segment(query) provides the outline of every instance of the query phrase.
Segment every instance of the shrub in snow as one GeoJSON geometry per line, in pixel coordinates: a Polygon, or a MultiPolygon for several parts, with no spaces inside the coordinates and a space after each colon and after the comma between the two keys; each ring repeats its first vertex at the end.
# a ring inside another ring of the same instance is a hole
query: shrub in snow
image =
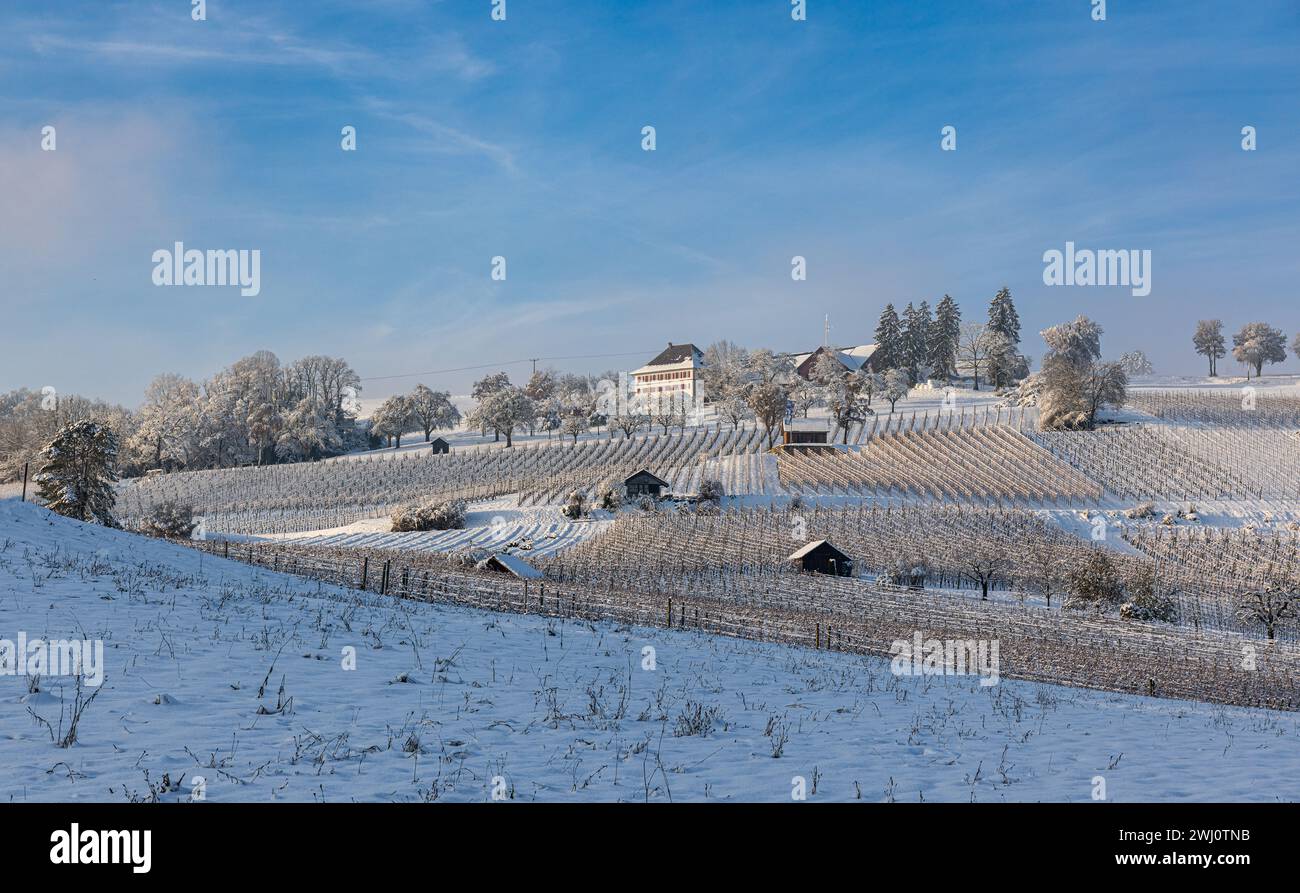
{"type": "Polygon", "coordinates": [[[599,502],[599,508],[610,511],[616,511],[621,505],[623,501],[623,494],[619,488],[609,488],[601,496],[599,502]]]}
{"type": "Polygon", "coordinates": [[[645,495],[638,500],[638,508],[646,512],[658,512],[658,502],[653,496],[645,495]]]}
{"type": "Polygon", "coordinates": [[[705,706],[698,702],[688,700],[676,719],[674,737],[688,737],[692,736],[709,737],[716,725],[721,724],[725,732],[726,725],[722,709],[715,705],[705,706]]]}
{"type": "Polygon", "coordinates": [[[564,505],[561,509],[562,516],[570,520],[576,520],[588,514],[584,495],[579,490],[573,490],[569,494],[564,505]]]}
{"type": "Polygon", "coordinates": [[[1155,512],[1155,507],[1154,503],[1150,501],[1146,501],[1124,512],[1125,517],[1132,519],[1148,519],[1154,516],[1155,512]]]}
{"type": "Polygon", "coordinates": [[[398,509],[392,514],[392,532],[401,532],[460,529],[464,527],[467,504],[463,499],[450,501],[431,501],[405,506],[398,509]]]}
{"type": "Polygon", "coordinates": [[[1126,619],[1150,621],[1174,622],[1177,617],[1177,608],[1171,591],[1159,584],[1153,566],[1148,564],[1142,564],[1128,574],[1123,583],[1128,600],[1120,607],[1120,616],[1126,619]]]}
{"type": "Polygon", "coordinates": [[[1065,607],[1076,609],[1091,607],[1103,611],[1124,601],[1124,585],[1113,563],[1104,550],[1098,548],[1092,550],[1086,558],[1070,567],[1065,573],[1064,586],[1066,594],[1065,607]]]}
{"type": "Polygon", "coordinates": [[[699,489],[699,499],[703,502],[707,502],[720,503],[725,496],[725,489],[722,483],[717,480],[708,479],[701,482],[699,489]]]}
{"type": "Polygon", "coordinates": [[[154,505],[140,524],[139,532],[149,536],[172,539],[189,539],[199,523],[193,518],[193,509],[191,505],[173,501],[164,501],[154,505]]]}
{"type": "Polygon", "coordinates": [[[117,437],[111,429],[92,420],[83,420],[66,426],[40,453],[41,467],[35,478],[39,496],[53,512],[83,521],[99,523],[111,527],[117,526],[112,514],[116,498],[113,484],[117,479],[116,468],[119,446],[117,437]]]}
{"type": "Polygon", "coordinates": [[[898,586],[903,586],[913,589],[923,589],[928,572],[928,568],[923,561],[916,559],[896,559],[882,571],[879,578],[881,582],[898,586]]]}

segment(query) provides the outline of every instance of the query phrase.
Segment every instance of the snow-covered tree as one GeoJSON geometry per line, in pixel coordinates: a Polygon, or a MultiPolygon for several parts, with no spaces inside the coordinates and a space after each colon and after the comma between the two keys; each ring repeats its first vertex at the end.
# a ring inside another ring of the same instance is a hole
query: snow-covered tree
{"type": "Polygon", "coordinates": [[[1087,317],[1080,315],[1072,321],[1044,329],[1040,334],[1048,346],[1048,357],[1058,356],[1076,365],[1082,366],[1097,360],[1101,357],[1101,338],[1103,331],[1099,325],[1087,317]]]}
{"type": "MultiPolygon", "coordinates": [[[[791,387],[790,398],[794,405],[795,412],[807,419],[810,409],[819,404],[823,398],[823,386],[817,381],[797,376],[791,387]]],[[[744,406],[743,401],[739,405],[744,406]]]]}
{"type": "Polygon", "coordinates": [[[723,340],[709,345],[703,353],[703,366],[700,372],[700,383],[703,397],[710,402],[716,404],[743,393],[749,379],[749,351],[729,341],[723,340]]]}
{"type": "Polygon", "coordinates": [[[1145,376],[1154,374],[1154,367],[1143,351],[1135,350],[1122,355],[1117,362],[1128,377],[1145,376]]]}
{"type": "MultiPolygon", "coordinates": [[[[842,435],[843,443],[847,444],[849,434],[852,426],[865,420],[872,412],[869,407],[869,375],[859,370],[855,372],[831,376],[825,387],[825,399],[828,410],[838,430],[842,435]]],[[[891,372],[902,372],[905,381],[906,375],[905,370],[891,370],[891,372]]]]}
{"type": "Polygon", "coordinates": [[[1006,341],[1004,336],[989,329],[987,325],[978,323],[965,323],[961,327],[956,353],[956,365],[958,372],[972,376],[974,390],[979,391],[980,376],[987,373],[996,353],[1006,350],[1006,341]]]}
{"type": "Polygon", "coordinates": [[[884,386],[880,396],[889,401],[891,415],[895,410],[897,401],[906,397],[911,388],[911,382],[906,370],[899,368],[893,368],[884,373],[884,386]]]}
{"type": "Polygon", "coordinates": [[[478,420],[476,423],[485,433],[488,428],[494,428],[494,441],[499,441],[502,431],[485,422],[486,414],[481,411],[484,402],[494,393],[513,387],[506,372],[498,372],[486,376],[473,384],[471,395],[480,404],[473,414],[474,418],[478,420]]]}
{"type": "Polygon", "coordinates": [[[916,384],[930,372],[929,353],[930,330],[933,324],[928,303],[923,300],[918,308],[909,302],[904,312],[901,336],[903,359],[902,365],[907,369],[911,383],[916,384]]]}
{"type": "Polygon", "coordinates": [[[146,390],[144,402],[138,412],[136,430],[126,443],[126,450],[145,468],[163,468],[165,463],[187,468],[201,446],[199,438],[201,403],[200,390],[194,382],[174,374],[163,374],[155,377],[146,390]]]}
{"type": "Polygon", "coordinates": [[[1127,376],[1119,363],[1097,363],[1101,350],[1102,328],[1087,317],[1079,316],[1074,321],[1043,330],[1042,335],[1049,347],[1039,378],[1041,394],[1039,425],[1045,429],[1092,427],[1100,409],[1106,406],[1121,406],[1126,398],[1127,376]]]}
{"type": "Polygon", "coordinates": [[[750,418],[752,414],[747,401],[745,391],[729,394],[722,400],[715,405],[719,417],[730,423],[735,431],[740,424],[750,418]]]}
{"type": "Polygon", "coordinates": [[[307,396],[302,398],[294,408],[285,414],[282,427],[277,436],[275,450],[278,458],[291,461],[301,461],[338,453],[341,449],[342,439],[337,428],[334,409],[315,396],[307,396]]]}
{"type": "Polygon", "coordinates": [[[662,427],[663,432],[666,436],[672,427],[685,427],[685,402],[680,402],[676,396],[670,396],[665,398],[661,394],[659,399],[655,403],[655,407],[652,416],[653,423],[662,427]]]}
{"type": "Polygon", "coordinates": [[[372,432],[384,438],[395,448],[400,448],[402,435],[415,424],[415,418],[410,399],[404,395],[395,395],[386,399],[371,416],[372,432]]]}
{"type": "Polygon", "coordinates": [[[117,480],[116,466],[119,448],[118,437],[109,427],[88,419],[73,423],[59,432],[40,454],[40,469],[35,478],[39,496],[52,511],[75,519],[116,527],[112,512],[115,502],[113,483],[117,480]]]}
{"type": "Polygon", "coordinates": [[[951,296],[945,294],[937,306],[934,322],[930,328],[930,344],[928,354],[928,360],[934,374],[950,381],[956,370],[956,355],[961,333],[961,316],[959,307],[951,296]]]}
{"type": "Polygon", "coordinates": [[[1019,318],[1009,289],[1004,286],[997,293],[990,303],[988,318],[988,329],[1003,335],[1014,348],[1019,344],[1021,327],[1019,318]]]}
{"type": "Polygon", "coordinates": [[[1245,325],[1233,338],[1233,358],[1248,366],[1248,379],[1252,367],[1257,378],[1262,374],[1262,365],[1281,362],[1286,359],[1286,342],[1284,333],[1262,322],[1255,322],[1245,325]]]}
{"type": "Polygon", "coordinates": [[[753,383],[747,392],[746,401],[758,422],[763,426],[769,448],[774,441],[775,433],[785,415],[789,393],[787,384],[773,377],[773,380],[761,380],[753,383]]]}
{"type": "Polygon", "coordinates": [[[461,421],[461,414],[452,401],[449,391],[433,391],[425,385],[419,383],[408,397],[413,419],[423,430],[425,442],[429,442],[433,431],[438,429],[453,428],[461,421]]]}
{"type": "Polygon", "coordinates": [[[1217,376],[1217,361],[1227,355],[1222,320],[1199,320],[1193,338],[1194,347],[1198,354],[1206,356],[1209,364],[1209,375],[1213,377],[1217,376]]]}
{"type": "Polygon", "coordinates": [[[874,370],[882,371],[902,365],[906,362],[906,353],[900,319],[892,303],[888,303],[882,312],[875,334],[877,348],[871,359],[874,370]]]}
{"type": "Polygon", "coordinates": [[[746,362],[746,368],[750,375],[751,383],[755,381],[765,384],[788,380],[793,372],[789,356],[776,355],[773,351],[764,348],[751,351],[748,355],[746,362]]]}
{"type": "Polygon", "coordinates": [[[1240,595],[1236,608],[1236,616],[1243,623],[1262,626],[1268,639],[1274,640],[1279,626],[1295,609],[1300,600],[1292,587],[1276,584],[1271,584],[1261,587],[1257,587],[1240,595]]]}
{"type": "Polygon", "coordinates": [[[536,418],[537,408],[533,401],[527,397],[522,388],[511,385],[485,394],[472,416],[480,427],[490,428],[499,434],[505,434],[507,448],[513,447],[513,432],[520,427],[526,427],[536,418]]]}
{"type": "Polygon", "coordinates": [[[580,408],[571,408],[562,416],[561,429],[562,433],[572,437],[572,441],[576,444],[578,437],[588,432],[590,425],[590,416],[580,408]]]}

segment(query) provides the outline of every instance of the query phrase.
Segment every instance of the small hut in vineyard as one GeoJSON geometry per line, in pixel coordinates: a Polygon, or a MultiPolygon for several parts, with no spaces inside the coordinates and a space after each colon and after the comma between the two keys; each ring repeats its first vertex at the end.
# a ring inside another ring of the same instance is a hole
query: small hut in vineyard
{"type": "Polygon", "coordinates": [[[647,470],[643,469],[626,478],[624,484],[628,497],[634,498],[642,496],[650,496],[656,499],[660,498],[664,490],[669,488],[670,484],[647,470]]]}
{"type": "Polygon", "coordinates": [[[853,576],[853,560],[824,539],[810,542],[789,556],[788,560],[804,571],[839,576],[853,576]]]}
{"type": "Polygon", "coordinates": [[[446,454],[450,452],[450,445],[448,441],[441,437],[437,437],[431,441],[430,446],[431,453],[436,454],[446,454]]]}
{"type": "Polygon", "coordinates": [[[479,569],[490,570],[510,574],[521,579],[539,579],[543,577],[542,573],[526,561],[514,555],[506,553],[495,553],[478,563],[479,569]]]}

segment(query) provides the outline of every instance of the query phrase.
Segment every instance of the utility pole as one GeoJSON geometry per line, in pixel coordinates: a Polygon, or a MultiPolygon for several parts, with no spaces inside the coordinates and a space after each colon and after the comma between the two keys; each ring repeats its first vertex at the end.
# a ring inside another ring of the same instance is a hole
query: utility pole
{"type": "Polygon", "coordinates": [[[530,358],[532,365],[532,372],[535,376],[537,369],[536,365],[539,358],[530,358]]]}

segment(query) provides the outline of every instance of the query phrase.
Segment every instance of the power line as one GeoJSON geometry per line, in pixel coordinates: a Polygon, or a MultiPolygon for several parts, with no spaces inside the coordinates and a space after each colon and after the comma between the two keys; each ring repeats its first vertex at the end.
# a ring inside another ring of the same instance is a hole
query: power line
{"type": "Polygon", "coordinates": [[[537,361],[548,362],[569,360],[594,359],[634,356],[642,356],[653,353],[653,350],[629,352],[587,355],[580,355],[528,358],[477,365],[383,376],[363,377],[360,381],[378,381],[414,377],[439,375],[467,371],[472,371],[528,363],[532,363],[535,372],[537,361]]]}

